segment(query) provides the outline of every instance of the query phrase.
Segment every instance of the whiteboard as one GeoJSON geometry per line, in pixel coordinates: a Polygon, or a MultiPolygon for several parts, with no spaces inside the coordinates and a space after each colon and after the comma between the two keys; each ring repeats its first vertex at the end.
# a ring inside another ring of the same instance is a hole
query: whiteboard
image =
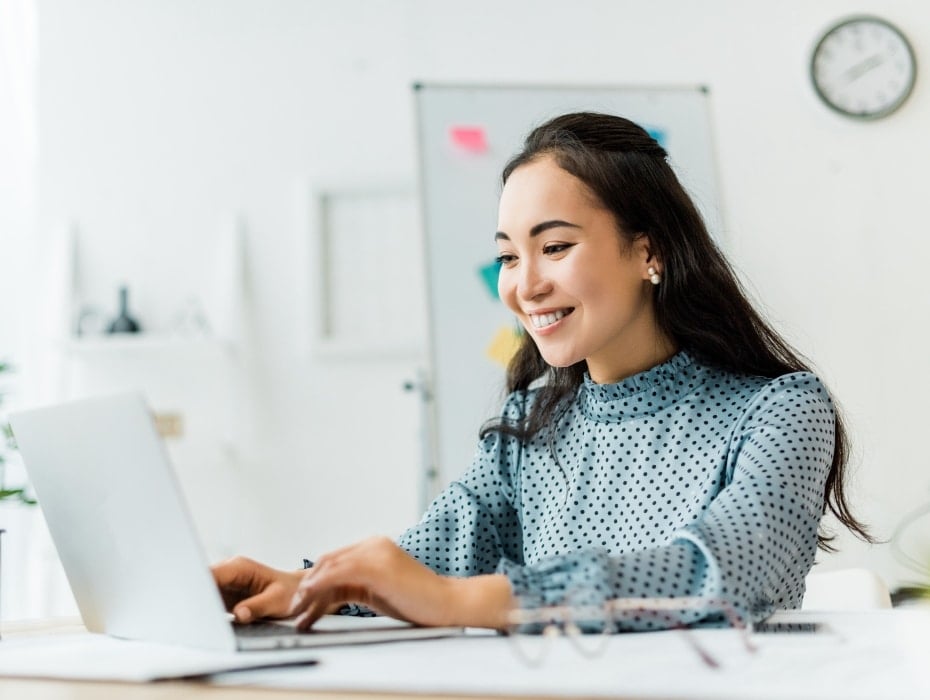
{"type": "Polygon", "coordinates": [[[415,89],[420,164],[420,187],[426,251],[430,350],[429,384],[431,413],[427,435],[432,462],[427,493],[434,494],[468,467],[474,454],[478,429],[485,421],[499,414],[505,381],[505,367],[487,356],[487,350],[498,333],[517,322],[492,292],[479,271],[492,262],[498,253],[493,238],[496,229],[501,170],[532,128],[560,113],[575,111],[599,111],[627,117],[647,129],[667,149],[672,166],[695,201],[719,244],[722,225],[716,183],[708,91],[701,87],[532,87],[417,85],[415,89]]]}

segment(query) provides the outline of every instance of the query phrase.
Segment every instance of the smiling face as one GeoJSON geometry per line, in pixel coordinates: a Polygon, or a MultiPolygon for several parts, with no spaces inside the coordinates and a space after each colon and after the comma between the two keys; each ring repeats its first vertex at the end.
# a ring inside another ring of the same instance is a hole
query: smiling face
{"type": "Polygon", "coordinates": [[[500,201],[497,240],[501,265],[498,286],[501,299],[516,314],[548,364],[564,368],[585,359],[591,378],[598,383],[612,383],[666,360],[675,350],[670,340],[659,331],[655,319],[649,267],[661,272],[661,264],[650,252],[647,236],[640,236],[629,242],[620,234],[617,221],[583,182],[558,166],[551,156],[541,157],[517,168],[506,181],[500,201]]]}

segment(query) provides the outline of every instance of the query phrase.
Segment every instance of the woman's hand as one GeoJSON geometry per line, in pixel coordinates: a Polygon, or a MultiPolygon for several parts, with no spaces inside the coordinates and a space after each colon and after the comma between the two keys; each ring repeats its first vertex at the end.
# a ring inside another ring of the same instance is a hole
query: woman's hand
{"type": "Polygon", "coordinates": [[[350,602],[363,604],[378,612],[426,626],[462,625],[492,627],[503,627],[506,623],[506,613],[512,605],[510,582],[503,576],[481,576],[470,578],[456,578],[440,576],[413,558],[388,538],[378,536],[321,556],[311,569],[301,572],[303,576],[290,603],[291,614],[298,614],[297,625],[300,629],[308,628],[325,613],[342,604],[350,602]]]}
{"type": "Polygon", "coordinates": [[[262,618],[284,618],[294,615],[291,606],[304,572],[277,570],[241,556],[236,556],[212,567],[212,573],[223,598],[226,609],[234,614],[237,622],[246,623],[262,618]]]}

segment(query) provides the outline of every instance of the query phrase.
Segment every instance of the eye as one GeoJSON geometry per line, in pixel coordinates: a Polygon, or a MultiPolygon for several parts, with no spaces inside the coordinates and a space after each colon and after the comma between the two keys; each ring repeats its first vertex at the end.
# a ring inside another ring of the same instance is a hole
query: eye
{"type": "Polygon", "coordinates": [[[495,259],[498,264],[502,266],[507,266],[511,264],[517,260],[516,256],[511,254],[503,253],[496,257],[495,259]]]}
{"type": "Polygon", "coordinates": [[[543,252],[546,255],[554,255],[565,251],[572,247],[575,244],[563,243],[552,243],[544,245],[543,252]]]}

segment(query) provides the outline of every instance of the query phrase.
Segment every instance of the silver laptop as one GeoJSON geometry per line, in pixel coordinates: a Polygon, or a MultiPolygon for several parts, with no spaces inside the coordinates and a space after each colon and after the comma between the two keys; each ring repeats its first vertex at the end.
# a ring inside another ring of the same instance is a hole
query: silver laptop
{"type": "Polygon", "coordinates": [[[224,651],[318,646],[445,636],[462,632],[461,628],[426,628],[383,617],[326,616],[308,632],[300,632],[285,623],[237,626],[225,610],[151,412],[140,394],[121,394],[14,413],[10,419],[18,446],[87,629],[123,638],[171,643],[224,651]]]}

